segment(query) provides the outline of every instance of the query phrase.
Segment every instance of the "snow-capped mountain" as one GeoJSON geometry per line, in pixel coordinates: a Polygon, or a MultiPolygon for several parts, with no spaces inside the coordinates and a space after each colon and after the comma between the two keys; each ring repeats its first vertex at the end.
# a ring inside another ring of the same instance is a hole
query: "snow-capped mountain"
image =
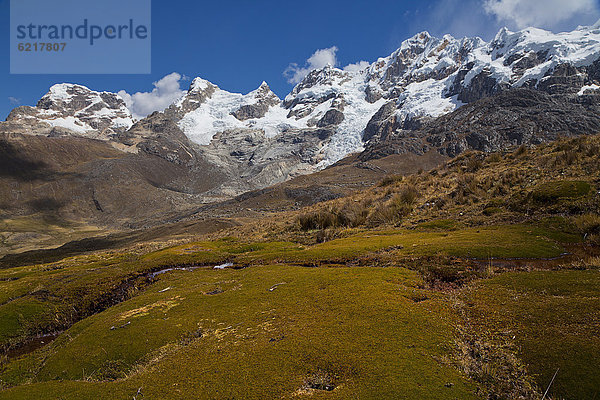
{"type": "MultiPolygon", "coordinates": [[[[267,137],[273,137],[290,127],[290,122],[287,118],[287,112],[281,105],[281,100],[270,89],[265,81],[255,90],[245,95],[224,91],[214,84],[197,77],[192,83],[187,94],[170,107],[174,111],[183,111],[183,115],[178,125],[189,138],[196,143],[203,145],[208,145],[216,134],[227,130],[248,128],[249,129],[262,129],[267,137]]],[[[300,123],[295,125],[300,128],[300,123]]]]}
{"type": "Polygon", "coordinates": [[[84,86],[72,84],[58,84],[51,87],[48,93],[41,98],[35,107],[20,107],[13,110],[7,119],[8,122],[17,123],[30,128],[30,133],[58,135],[63,134],[74,134],[85,137],[107,140],[116,134],[130,129],[133,124],[133,119],[123,100],[117,94],[108,92],[95,92],[84,86]]]}
{"type": "MultiPolygon", "coordinates": [[[[513,33],[503,28],[490,43],[476,37],[457,39],[449,35],[437,39],[424,31],[403,42],[395,52],[359,70],[347,71],[330,66],[310,72],[282,101],[265,82],[248,94],[231,93],[201,78],[194,79],[187,92],[165,110],[151,115],[135,124],[123,100],[114,93],[92,91],[82,86],[69,84],[56,85],[33,107],[18,107],[0,127],[0,131],[54,136],[67,134],[111,141],[136,152],[140,150],[180,165],[196,165],[201,159],[227,177],[218,188],[212,188],[211,196],[230,196],[283,181],[297,175],[316,171],[368,146],[396,137],[403,150],[422,154],[433,149],[445,155],[453,155],[469,147],[486,150],[527,140],[533,143],[545,140],[544,132],[529,128],[527,135],[513,133],[509,139],[494,130],[485,131],[499,137],[468,139],[470,132],[463,132],[460,139],[453,133],[430,127],[429,133],[416,132],[424,126],[464,105],[519,88],[536,90],[549,96],[528,96],[538,102],[553,102],[553,96],[561,96],[560,107],[571,112],[595,113],[595,109],[578,107],[598,103],[589,99],[600,92],[600,24],[569,32],[555,33],[533,28],[513,33]]],[[[596,125],[592,117],[591,122],[573,134],[596,125]]],[[[553,108],[547,103],[538,108],[547,112],[553,108]]],[[[464,130],[465,123],[451,125],[464,130]]]]}
{"type": "Polygon", "coordinates": [[[312,72],[281,102],[264,82],[260,88],[246,95],[229,93],[200,78],[194,80],[187,95],[173,106],[184,112],[178,125],[192,141],[207,146],[217,133],[233,129],[261,129],[269,139],[292,129],[305,130],[334,125],[334,132],[319,151],[315,165],[316,169],[330,165],[350,153],[362,150],[365,142],[375,137],[372,133],[365,135],[365,129],[373,116],[389,102],[393,102],[395,111],[390,115],[403,127],[415,126],[419,121],[444,115],[463,105],[508,89],[522,87],[576,94],[597,88],[596,75],[590,73],[600,56],[600,27],[592,26],[557,34],[534,28],[513,32],[503,28],[490,43],[476,37],[457,39],[449,35],[437,39],[424,31],[403,42],[400,48],[387,57],[381,58],[362,70],[346,71],[329,66],[312,72]],[[243,110],[253,110],[249,115],[243,110]]]}

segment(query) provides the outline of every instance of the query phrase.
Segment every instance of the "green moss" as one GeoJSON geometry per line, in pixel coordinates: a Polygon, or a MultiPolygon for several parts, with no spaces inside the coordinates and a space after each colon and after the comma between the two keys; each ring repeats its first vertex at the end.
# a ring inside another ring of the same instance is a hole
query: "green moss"
{"type": "Polygon", "coordinates": [[[503,274],[491,280],[483,282],[467,297],[471,305],[471,318],[485,328],[500,335],[510,332],[520,350],[519,356],[525,361],[540,387],[546,388],[558,368],[558,374],[550,392],[552,398],[579,399],[600,397],[600,360],[597,356],[600,352],[600,274],[596,271],[570,271],[515,273],[503,274]]]}
{"type": "Polygon", "coordinates": [[[134,257],[126,255],[108,255],[104,256],[86,256],[67,259],[54,263],[8,269],[0,271],[0,310],[0,346],[19,343],[34,335],[63,329],[80,319],[103,309],[135,292],[142,281],[135,281],[137,276],[143,277],[144,270],[148,268],[147,264],[139,262],[134,257]],[[123,282],[131,282],[129,286],[123,282]]]}
{"type": "MultiPolygon", "coordinates": [[[[563,253],[564,249],[555,239],[563,239],[563,235],[558,232],[536,227],[524,225],[507,225],[476,228],[467,228],[449,232],[392,231],[384,232],[367,232],[328,242],[285,254],[285,259],[291,261],[346,260],[391,247],[398,249],[398,255],[417,256],[435,256],[439,255],[465,257],[484,259],[491,257],[498,258],[535,258],[556,257],[563,253]]],[[[572,239],[572,236],[565,236],[566,239],[572,239]]]]}
{"type": "Polygon", "coordinates": [[[562,199],[572,199],[581,197],[587,195],[591,189],[590,183],[583,181],[564,181],[554,181],[542,183],[535,188],[531,193],[533,200],[540,203],[552,203],[562,199]]]}
{"type": "Polygon", "coordinates": [[[46,311],[47,310],[43,302],[33,299],[20,299],[0,306],[0,343],[5,344],[11,339],[23,335],[30,334],[32,330],[33,321],[38,321],[50,318],[46,311]]]}
{"type": "Polygon", "coordinates": [[[445,399],[449,397],[465,399],[476,398],[473,387],[452,367],[436,360],[449,355],[455,335],[453,313],[437,293],[419,289],[420,279],[415,272],[393,268],[309,268],[275,265],[235,270],[201,270],[165,274],[158,283],[143,294],[77,324],[49,347],[11,364],[0,376],[3,381],[14,384],[29,378],[34,383],[0,392],[0,399],[47,398],[131,398],[141,386],[145,398],[244,398],[248,399],[293,398],[313,376],[327,376],[337,388],[331,392],[314,391],[314,399],[325,396],[342,399],[361,398],[445,399]],[[73,382],[90,377],[117,377],[125,371],[129,372],[128,379],[102,383],[73,382]],[[423,301],[410,300],[416,296],[423,301]]]}
{"type": "Polygon", "coordinates": [[[209,242],[199,242],[168,248],[139,257],[124,254],[90,257],[76,257],[56,263],[2,270],[0,276],[0,317],[6,320],[0,335],[0,345],[22,341],[29,335],[63,329],[80,319],[86,317],[138,292],[147,282],[143,274],[163,268],[175,266],[210,266],[229,261],[241,266],[259,263],[284,262],[306,264],[345,263],[357,257],[372,257],[373,253],[392,249],[399,256],[453,256],[486,259],[490,257],[501,258],[523,257],[528,258],[555,257],[565,252],[560,243],[580,241],[580,236],[565,230],[574,229],[563,220],[541,221],[539,226],[514,225],[455,229],[453,220],[440,220],[425,224],[416,230],[362,231],[355,230],[346,237],[308,247],[289,242],[261,242],[249,243],[230,238],[209,242]],[[36,312],[20,312],[21,307],[27,309],[29,304],[35,304],[36,312]]]}

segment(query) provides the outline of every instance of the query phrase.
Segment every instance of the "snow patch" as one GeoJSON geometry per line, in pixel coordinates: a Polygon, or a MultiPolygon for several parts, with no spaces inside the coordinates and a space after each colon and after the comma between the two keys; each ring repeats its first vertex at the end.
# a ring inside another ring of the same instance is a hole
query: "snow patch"
{"type": "Polygon", "coordinates": [[[72,116],[65,117],[50,119],[42,120],[47,123],[53,127],[60,127],[65,128],[77,133],[84,134],[88,132],[94,130],[90,126],[82,122],[78,119],[72,116]]]}
{"type": "Polygon", "coordinates": [[[579,95],[577,96],[581,96],[585,94],[586,94],[587,91],[590,90],[594,91],[600,89],[600,86],[595,84],[593,84],[589,85],[583,86],[577,94],[579,95]]]}

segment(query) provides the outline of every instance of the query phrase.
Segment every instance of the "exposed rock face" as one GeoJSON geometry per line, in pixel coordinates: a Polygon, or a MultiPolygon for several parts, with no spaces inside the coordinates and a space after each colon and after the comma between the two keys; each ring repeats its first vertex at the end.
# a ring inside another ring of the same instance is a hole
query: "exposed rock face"
{"type": "Polygon", "coordinates": [[[524,89],[514,89],[463,107],[453,113],[440,118],[424,130],[428,143],[435,144],[441,153],[452,157],[458,154],[462,148],[486,151],[496,151],[511,146],[526,144],[537,144],[556,139],[560,136],[570,136],[600,133],[600,96],[590,96],[585,100],[560,96],[552,96],[543,92],[524,89]]]}
{"type": "Polygon", "coordinates": [[[197,148],[200,155],[229,177],[224,183],[208,194],[217,197],[225,197],[238,195],[247,191],[261,188],[285,181],[293,177],[314,171],[314,165],[319,159],[319,150],[332,134],[332,129],[316,129],[290,130],[274,138],[268,138],[262,130],[240,129],[227,131],[217,134],[208,146],[202,146],[197,148]]]}
{"type": "Polygon", "coordinates": [[[379,142],[385,139],[399,127],[396,120],[396,102],[390,101],[377,111],[368,123],[363,133],[362,140],[367,143],[371,141],[379,142]]]}
{"type": "Polygon", "coordinates": [[[344,119],[344,113],[336,109],[329,109],[324,115],[318,122],[317,125],[319,127],[323,127],[331,125],[339,125],[344,119]]]}
{"type": "Polygon", "coordinates": [[[207,81],[200,78],[196,78],[192,82],[186,95],[177,102],[169,106],[164,112],[166,115],[175,120],[179,120],[188,113],[196,110],[199,106],[207,101],[219,88],[215,85],[207,81]]]}
{"type": "Polygon", "coordinates": [[[560,136],[570,136],[600,133],[600,95],[593,93],[580,96],[567,96],[551,95],[542,91],[527,89],[514,89],[464,106],[451,113],[424,124],[419,130],[399,130],[381,140],[369,145],[361,157],[364,161],[392,154],[411,152],[418,154],[421,150],[433,149],[446,156],[453,157],[468,149],[491,152],[522,144],[537,144],[556,139],[560,136]]]}
{"type": "Polygon", "coordinates": [[[148,154],[154,155],[176,164],[190,166],[194,163],[196,156],[192,143],[189,140],[178,127],[173,120],[163,113],[155,112],[146,118],[138,122],[128,131],[118,136],[118,140],[129,146],[134,146],[139,150],[148,154]]]}
{"type": "MultiPolygon", "coordinates": [[[[459,84],[456,93],[450,92],[446,95],[452,96],[456,95],[458,100],[464,103],[470,103],[486,97],[488,97],[498,93],[503,90],[506,90],[509,86],[509,84],[497,82],[488,71],[483,71],[474,77],[468,86],[464,87],[459,84]]],[[[464,81],[459,83],[464,83],[464,81]]]]}

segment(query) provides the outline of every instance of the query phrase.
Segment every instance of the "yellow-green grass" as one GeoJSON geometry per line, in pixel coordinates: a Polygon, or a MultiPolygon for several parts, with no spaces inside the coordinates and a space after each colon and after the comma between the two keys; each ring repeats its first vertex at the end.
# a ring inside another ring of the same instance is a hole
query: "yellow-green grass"
{"type": "Polygon", "coordinates": [[[103,302],[108,302],[104,307],[110,305],[109,297],[118,287],[121,282],[139,273],[146,266],[132,261],[133,256],[125,255],[106,255],[104,256],[87,256],[68,259],[55,263],[6,269],[0,270],[0,345],[5,346],[14,343],[18,343],[33,335],[67,327],[77,320],[90,314],[103,307],[103,302]]]}
{"type": "Polygon", "coordinates": [[[146,255],[143,259],[161,265],[207,265],[230,261],[240,265],[259,262],[268,263],[273,261],[298,263],[343,262],[386,249],[394,248],[399,256],[449,256],[484,259],[491,257],[498,258],[547,258],[556,257],[566,252],[562,244],[579,242],[582,238],[568,227],[547,222],[536,225],[505,225],[463,228],[458,228],[445,222],[439,225],[426,225],[414,230],[403,229],[389,230],[349,230],[342,238],[319,244],[307,246],[291,242],[263,242],[249,243],[233,238],[227,238],[211,242],[201,242],[169,248],[146,255]]]}
{"type": "Polygon", "coordinates": [[[543,203],[555,201],[562,199],[567,199],[578,198],[587,195],[591,189],[591,185],[585,181],[573,181],[561,180],[559,181],[549,181],[538,185],[531,193],[534,200],[543,203]]]}
{"type": "Polygon", "coordinates": [[[458,222],[452,219],[438,219],[418,224],[416,227],[417,229],[428,230],[439,230],[448,231],[457,229],[460,226],[458,222]]]}
{"type": "Polygon", "coordinates": [[[313,398],[352,399],[422,399],[475,398],[473,386],[443,359],[450,354],[455,337],[455,316],[440,294],[420,289],[422,282],[416,272],[400,268],[309,268],[281,265],[266,265],[237,270],[202,269],[165,274],[142,294],[76,324],[49,346],[8,365],[0,376],[5,385],[20,385],[0,392],[0,399],[69,399],[132,398],[140,387],[145,399],[303,398],[309,392],[313,398]],[[314,376],[326,376],[336,387],[334,391],[303,390],[314,376]]]}
{"type": "MultiPolygon", "coordinates": [[[[345,263],[359,257],[370,257],[382,250],[393,249],[396,256],[452,256],[485,259],[490,258],[528,258],[555,257],[564,252],[561,242],[577,241],[579,237],[552,223],[539,223],[540,227],[520,225],[454,229],[450,231],[429,230],[351,231],[346,237],[311,246],[304,246],[290,242],[266,242],[248,243],[232,238],[226,238],[210,242],[193,243],[164,249],[141,256],[121,254],[75,257],[54,263],[0,270],[0,320],[4,321],[0,328],[0,345],[21,342],[29,336],[67,327],[73,322],[110,306],[112,296],[127,297],[127,294],[115,294],[126,280],[142,278],[144,273],[171,266],[209,266],[231,261],[239,266],[277,262],[309,264],[345,263]]],[[[133,294],[142,282],[134,282],[131,289],[133,294]]]]}
{"type": "Polygon", "coordinates": [[[498,335],[513,337],[521,357],[541,388],[546,389],[557,369],[557,375],[549,393],[552,398],[567,399],[587,399],[600,398],[600,272],[596,270],[562,270],[509,273],[498,276],[490,280],[480,282],[465,296],[470,304],[470,316],[475,323],[498,335]]]}
{"type": "Polygon", "coordinates": [[[238,258],[243,260],[275,259],[296,262],[344,261],[385,249],[396,248],[398,256],[451,256],[482,259],[493,258],[547,258],[560,256],[565,250],[561,243],[571,243],[580,241],[580,235],[527,225],[504,225],[499,226],[476,227],[453,230],[449,232],[414,230],[365,231],[346,237],[308,247],[291,247],[262,250],[238,258]]]}

